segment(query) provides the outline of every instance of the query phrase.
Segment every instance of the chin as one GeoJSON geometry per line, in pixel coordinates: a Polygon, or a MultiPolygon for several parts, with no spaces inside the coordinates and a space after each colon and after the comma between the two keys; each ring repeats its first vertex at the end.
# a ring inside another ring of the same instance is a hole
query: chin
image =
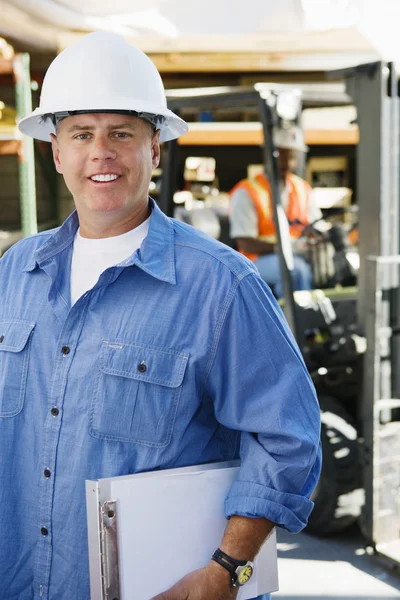
{"type": "Polygon", "coordinates": [[[96,199],[96,200],[91,202],[87,205],[91,213],[112,213],[120,211],[126,209],[126,201],[122,199],[118,200],[114,200],[110,199],[101,201],[103,200],[96,199]]]}

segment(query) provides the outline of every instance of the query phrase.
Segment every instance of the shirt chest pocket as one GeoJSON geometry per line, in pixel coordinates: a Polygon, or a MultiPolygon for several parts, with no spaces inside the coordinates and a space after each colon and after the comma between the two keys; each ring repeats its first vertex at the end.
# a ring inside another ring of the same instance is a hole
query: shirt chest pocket
{"type": "Polygon", "coordinates": [[[160,447],[168,445],[171,439],[185,372],[189,356],[166,349],[123,343],[105,341],[103,345],[100,360],[100,365],[90,413],[90,432],[93,436],[110,440],[160,447]]]}
{"type": "Polygon", "coordinates": [[[0,418],[12,417],[20,413],[23,407],[26,389],[29,359],[30,341],[31,334],[34,327],[34,323],[18,320],[0,320],[0,418]]]}

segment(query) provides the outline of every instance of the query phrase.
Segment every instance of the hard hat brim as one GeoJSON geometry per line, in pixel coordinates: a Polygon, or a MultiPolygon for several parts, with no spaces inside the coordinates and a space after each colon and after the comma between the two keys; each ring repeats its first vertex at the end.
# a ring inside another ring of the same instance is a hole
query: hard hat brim
{"type": "MultiPolygon", "coordinates": [[[[52,119],[45,116],[59,112],[88,111],[88,113],[94,110],[99,111],[103,110],[109,113],[112,109],[99,106],[88,105],[88,108],[76,107],[66,107],[49,110],[42,108],[37,108],[29,115],[20,120],[18,124],[19,131],[24,134],[38,140],[50,142],[51,140],[50,134],[56,134],[55,127],[52,119]]],[[[160,128],[160,141],[163,142],[173,140],[185,134],[188,130],[188,124],[169,109],[165,108],[154,107],[154,110],[149,110],[149,104],[142,108],[136,104],[123,102],[124,103],[114,105],[116,112],[121,111],[134,111],[139,112],[145,109],[145,112],[163,116],[165,119],[160,128]]]]}

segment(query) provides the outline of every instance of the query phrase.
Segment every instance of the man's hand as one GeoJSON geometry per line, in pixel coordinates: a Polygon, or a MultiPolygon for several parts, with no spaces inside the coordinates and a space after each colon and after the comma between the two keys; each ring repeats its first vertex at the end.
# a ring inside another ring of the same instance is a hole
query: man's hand
{"type": "MultiPolygon", "coordinates": [[[[238,593],[238,588],[233,587],[230,574],[226,569],[212,559],[209,564],[203,568],[190,573],[184,577],[168,590],[156,596],[151,600],[235,600],[238,593]]],[[[274,528],[274,523],[264,518],[250,518],[234,515],[229,520],[220,548],[223,552],[240,560],[253,560],[264,542],[274,528]]]]}
{"type": "Polygon", "coordinates": [[[183,577],[180,581],[167,591],[156,596],[151,600],[235,600],[239,589],[232,586],[230,573],[217,563],[212,561],[205,567],[195,571],[183,577]]]}

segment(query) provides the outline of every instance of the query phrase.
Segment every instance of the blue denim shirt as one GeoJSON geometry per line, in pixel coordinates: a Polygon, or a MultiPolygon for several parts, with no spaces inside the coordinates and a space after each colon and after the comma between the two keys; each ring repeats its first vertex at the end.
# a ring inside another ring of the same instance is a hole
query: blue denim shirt
{"type": "Polygon", "coordinates": [[[309,498],[320,472],[319,411],[314,389],[298,349],[272,295],[247,259],[190,227],[168,218],[154,205],[149,232],[140,249],[122,263],[106,270],[95,286],[70,307],[70,269],[73,239],[79,223],[74,212],[60,228],[25,239],[10,249],[0,261],[0,504],[3,514],[0,539],[0,600],[88,600],[89,580],[84,480],[232,459],[241,454],[241,471],[226,500],[226,515],[263,516],[295,533],[304,527],[313,505],[309,498]]]}

